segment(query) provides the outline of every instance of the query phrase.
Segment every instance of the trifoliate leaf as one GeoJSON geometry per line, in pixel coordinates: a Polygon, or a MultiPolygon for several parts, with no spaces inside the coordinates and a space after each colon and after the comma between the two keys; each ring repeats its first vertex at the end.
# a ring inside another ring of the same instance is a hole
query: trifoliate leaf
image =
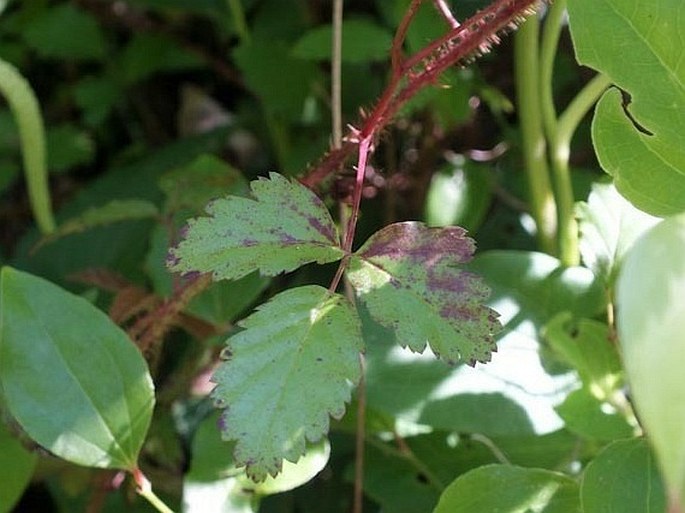
{"type": "Polygon", "coordinates": [[[212,272],[215,279],[237,279],[255,270],[260,270],[263,275],[272,275],[291,270],[310,262],[326,263],[338,260],[345,254],[340,247],[337,229],[329,213],[320,199],[307,188],[276,173],[270,173],[270,179],[261,179],[251,182],[251,189],[254,199],[231,196],[211,202],[206,210],[210,217],[197,218],[189,222],[185,238],[170,254],[170,268],[174,271],[188,272],[193,271],[212,272]]]}
{"type": "Polygon", "coordinates": [[[457,266],[470,260],[475,249],[475,241],[465,236],[465,230],[459,227],[429,228],[419,222],[405,222],[390,225],[376,233],[352,256],[348,272],[348,278],[374,319],[382,325],[395,331],[398,342],[416,352],[422,352],[428,343],[434,353],[448,363],[453,364],[460,360],[473,364],[490,360],[492,351],[496,350],[493,335],[500,327],[496,312],[483,305],[490,291],[474,273],[460,270],[457,266]]]}
{"type": "Polygon", "coordinates": [[[305,452],[305,441],[317,441],[329,430],[329,415],[339,419],[344,413],[344,403],[350,399],[350,382],[356,383],[360,376],[359,354],[363,346],[358,318],[346,299],[319,286],[312,285],[288,290],[277,295],[240,324],[245,330],[230,338],[223,354],[226,359],[212,377],[218,385],[212,394],[218,406],[226,409],[222,418],[223,439],[236,441],[234,457],[237,466],[246,466],[246,473],[256,481],[262,481],[269,475],[276,475],[281,469],[283,459],[295,462],[305,452]]]}

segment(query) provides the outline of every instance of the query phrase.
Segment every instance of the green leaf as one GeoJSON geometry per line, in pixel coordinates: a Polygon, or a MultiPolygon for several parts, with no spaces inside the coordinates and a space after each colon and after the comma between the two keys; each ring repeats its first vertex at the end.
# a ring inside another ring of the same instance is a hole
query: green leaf
{"type": "Polygon", "coordinates": [[[685,504],[685,382],[683,367],[685,360],[685,345],[682,340],[685,329],[685,235],[685,214],[667,219],[654,227],[638,240],[628,254],[618,278],[617,291],[617,328],[626,370],[636,411],[653,446],[671,494],[685,504]]]}
{"type": "Polygon", "coordinates": [[[107,118],[113,110],[117,103],[124,98],[124,93],[114,77],[105,76],[87,76],[74,85],[73,90],[74,100],[83,113],[83,118],[85,123],[90,126],[96,126],[102,124],[107,118]]]}
{"type": "Polygon", "coordinates": [[[558,354],[572,367],[577,371],[585,386],[591,390],[594,396],[601,400],[608,399],[622,383],[622,367],[615,343],[611,340],[607,325],[593,320],[583,319],[573,322],[571,313],[565,312],[557,315],[545,326],[543,335],[554,351],[558,354]]]}
{"type": "Polygon", "coordinates": [[[123,78],[128,83],[134,83],[145,79],[157,72],[168,71],[178,71],[201,67],[203,62],[198,56],[179,46],[173,39],[159,34],[139,33],[133,37],[122,53],[120,65],[123,71],[123,78]]]}
{"type": "Polygon", "coordinates": [[[69,4],[64,4],[41,10],[26,26],[21,33],[27,44],[39,52],[42,56],[61,59],[75,59],[80,60],[101,59],[106,56],[106,42],[103,34],[98,24],[91,16],[69,4]]]}
{"type": "Polygon", "coordinates": [[[10,413],[34,440],[59,457],[81,465],[106,468],[133,469],[150,422],[154,401],[153,385],[145,361],[127,336],[102,313],[85,300],[71,294],[40,278],[6,267],[2,271],[0,303],[0,381],[10,413]]]}
{"type": "Polygon", "coordinates": [[[37,460],[37,455],[26,450],[17,439],[12,436],[2,421],[0,421],[0,513],[9,513],[28,485],[34,470],[37,460]]]}
{"type": "Polygon", "coordinates": [[[581,483],[581,496],[583,507],[583,513],[665,513],[666,505],[663,485],[648,446],[644,439],[636,439],[617,441],[605,448],[586,468],[581,483]]]}
{"type": "Polygon", "coordinates": [[[578,486],[574,480],[562,474],[540,469],[529,469],[508,465],[490,465],[481,467],[459,477],[447,487],[433,513],[497,513],[501,512],[512,513],[581,513],[578,486]]]}
{"type": "Polygon", "coordinates": [[[576,211],[579,218],[580,241],[580,250],[584,263],[598,276],[602,278],[609,286],[613,286],[615,278],[623,258],[636,239],[649,228],[660,220],[635,208],[618,193],[612,184],[594,183],[588,201],[577,204],[576,211]]]}
{"type": "Polygon", "coordinates": [[[634,430],[623,416],[609,404],[601,401],[586,388],[572,391],[556,410],[564,421],[567,429],[572,432],[590,440],[610,441],[633,436],[634,430]]]}
{"type": "MultiPolygon", "coordinates": [[[[309,97],[312,84],[316,82],[319,73],[315,63],[296,58],[291,55],[288,45],[264,38],[260,40],[256,39],[250,43],[241,45],[233,53],[236,62],[242,72],[247,86],[257,94],[267,112],[281,115],[289,120],[301,119],[305,105],[305,100],[309,97]]],[[[282,19],[277,24],[283,24],[282,19]]]]}
{"type": "Polygon", "coordinates": [[[685,69],[682,65],[682,45],[675,43],[681,41],[684,33],[685,5],[681,0],[662,0],[658,2],[636,2],[632,0],[575,0],[569,3],[570,23],[578,61],[609,75],[613,82],[630,94],[631,100],[624,110],[621,92],[615,89],[608,90],[597,105],[593,124],[593,140],[601,166],[613,176],[618,190],[640,209],[655,215],[670,215],[685,210],[685,69]]]}
{"type": "Polygon", "coordinates": [[[329,415],[339,419],[344,413],[344,403],[350,399],[350,382],[356,383],[360,376],[359,352],[363,347],[358,319],[346,299],[319,286],[306,286],[288,290],[277,295],[240,324],[245,330],[229,339],[223,354],[226,360],[215,373],[213,379],[218,385],[212,394],[218,406],[226,409],[222,418],[223,439],[237,441],[234,456],[237,465],[246,467],[247,474],[256,481],[263,481],[269,474],[275,476],[281,469],[282,460],[296,461],[304,452],[306,441],[317,441],[328,431],[329,415]]]}
{"type": "Polygon", "coordinates": [[[466,234],[460,227],[430,228],[418,222],[405,222],[387,226],[372,236],[351,258],[347,275],[351,283],[375,320],[382,325],[395,331],[399,344],[416,352],[423,352],[428,342],[434,354],[452,365],[461,359],[471,364],[489,361],[495,346],[493,335],[500,328],[496,312],[481,304],[489,295],[489,290],[474,273],[460,270],[457,266],[470,260],[476,245],[466,234]]]}
{"type": "Polygon", "coordinates": [[[270,179],[261,179],[251,182],[251,189],[255,200],[233,196],[217,200],[207,206],[208,217],[194,219],[189,222],[184,240],[170,251],[170,270],[188,272],[194,271],[212,272],[215,279],[237,279],[257,269],[265,275],[274,275],[292,270],[310,262],[326,263],[338,260],[345,254],[340,247],[337,228],[321,200],[307,188],[276,173],[270,173],[270,179]]]}
{"type": "MultiPolygon", "coordinates": [[[[386,60],[392,43],[392,35],[384,28],[367,19],[353,19],[344,21],[342,29],[342,62],[355,63],[386,60]]],[[[322,25],[310,30],[301,37],[294,46],[292,50],[293,55],[300,58],[318,60],[330,60],[332,53],[332,25],[322,25]]]]}
{"type": "Polygon", "coordinates": [[[93,159],[95,155],[95,147],[94,142],[88,134],[71,124],[66,123],[55,127],[51,127],[47,130],[46,139],[48,159],[48,165],[50,172],[64,172],[76,166],[90,163],[93,159]]]}
{"type": "Polygon", "coordinates": [[[40,245],[52,242],[65,236],[86,231],[93,228],[123,221],[153,218],[158,215],[158,208],[152,203],[146,200],[130,199],[128,200],[113,200],[101,206],[90,208],[80,215],[64,222],[52,233],[40,241],[40,245]]]}

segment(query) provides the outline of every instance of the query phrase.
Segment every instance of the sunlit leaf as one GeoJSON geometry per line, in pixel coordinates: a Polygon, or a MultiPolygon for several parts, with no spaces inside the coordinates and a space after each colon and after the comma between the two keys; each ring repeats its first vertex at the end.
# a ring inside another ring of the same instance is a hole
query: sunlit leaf
{"type": "Polygon", "coordinates": [[[493,513],[498,512],[525,513],[529,512],[544,513],[578,513],[580,509],[579,491],[577,483],[569,477],[559,473],[538,469],[517,467],[512,465],[489,465],[478,468],[459,477],[446,488],[434,513],[493,513]]]}
{"type": "Polygon", "coordinates": [[[275,173],[271,173],[270,178],[253,181],[251,187],[254,199],[232,196],[214,201],[207,208],[208,217],[197,218],[190,221],[184,239],[176,248],[172,248],[170,268],[175,271],[189,271],[212,272],[215,279],[236,279],[256,270],[266,275],[272,275],[291,270],[310,262],[326,263],[340,259],[345,254],[339,246],[337,228],[321,200],[308,189],[275,173]]]}
{"type": "Polygon", "coordinates": [[[372,236],[351,258],[348,276],[351,283],[375,320],[382,325],[395,331],[399,344],[421,353],[429,343],[433,352],[450,364],[461,360],[472,364],[489,361],[495,347],[493,334],[500,328],[497,313],[483,305],[490,291],[474,273],[462,270],[458,266],[470,260],[475,249],[475,243],[465,235],[465,230],[457,227],[431,228],[416,222],[405,222],[387,226],[372,236]]]}
{"type": "Polygon", "coordinates": [[[617,283],[617,328],[632,398],[640,420],[652,444],[671,494],[685,504],[685,392],[683,385],[685,354],[684,334],[685,330],[685,248],[685,214],[662,221],[639,239],[627,255],[617,283]]]}
{"type": "Polygon", "coordinates": [[[78,464],[94,467],[132,469],[137,465],[137,458],[150,422],[154,401],[152,380],[141,354],[126,335],[101,312],[89,303],[40,278],[6,267],[2,271],[0,303],[0,379],[8,410],[31,438],[59,457],[78,464]]]}
{"type": "Polygon", "coordinates": [[[601,401],[586,388],[581,388],[570,393],[561,405],[555,408],[565,423],[566,429],[583,437],[591,440],[610,441],[625,438],[629,438],[634,435],[634,429],[628,422],[623,414],[608,404],[601,401]]]}
{"type": "Polygon", "coordinates": [[[617,441],[607,447],[586,467],[581,484],[581,494],[583,506],[583,513],[666,513],[666,504],[663,483],[660,478],[655,462],[645,439],[635,438],[634,439],[617,441]]]}
{"type": "Polygon", "coordinates": [[[685,209],[685,68],[682,64],[682,40],[685,29],[685,4],[680,0],[661,0],[657,2],[637,2],[633,0],[574,0],[569,2],[570,25],[578,61],[609,76],[614,83],[629,93],[629,98],[623,97],[621,91],[613,88],[606,92],[596,107],[592,130],[594,143],[601,166],[613,176],[618,190],[640,209],[655,215],[672,215],[685,209]]]}
{"type": "Polygon", "coordinates": [[[579,216],[580,248],[584,263],[598,276],[602,277],[609,285],[613,285],[615,277],[624,256],[637,238],[649,228],[658,222],[658,218],[649,215],[637,209],[620,195],[612,184],[597,184],[592,184],[592,191],[587,202],[578,203],[576,210],[579,216]]]}
{"type": "Polygon", "coordinates": [[[329,429],[329,415],[339,419],[344,413],[344,403],[350,399],[350,383],[356,383],[360,375],[359,353],[363,346],[358,318],[346,299],[318,286],[306,286],[287,290],[277,295],[239,325],[245,330],[229,339],[223,354],[226,360],[215,373],[213,379],[218,383],[213,395],[218,407],[226,408],[222,420],[222,430],[224,439],[236,441],[234,455],[236,466],[246,466],[247,474],[257,482],[281,471],[282,460],[296,461],[305,452],[305,441],[318,441],[329,429]]]}

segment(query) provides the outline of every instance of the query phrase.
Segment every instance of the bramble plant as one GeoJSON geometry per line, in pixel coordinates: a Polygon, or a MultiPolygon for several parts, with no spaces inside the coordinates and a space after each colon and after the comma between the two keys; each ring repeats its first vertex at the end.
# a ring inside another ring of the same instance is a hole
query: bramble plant
{"type": "Polygon", "coordinates": [[[0,18],[0,91],[8,102],[0,124],[19,139],[0,138],[0,190],[6,197],[0,297],[0,510],[60,511],[264,512],[281,511],[498,512],[685,512],[685,416],[682,333],[685,328],[685,69],[682,65],[685,6],[678,0],[650,4],[629,0],[483,1],[381,0],[366,5],[302,1],[262,0],[129,0],[113,6],[96,0],[10,3],[0,18]],[[569,50],[597,74],[580,79],[569,50]],[[23,166],[29,202],[13,178],[23,166]],[[30,209],[38,229],[27,228],[30,209]]]}

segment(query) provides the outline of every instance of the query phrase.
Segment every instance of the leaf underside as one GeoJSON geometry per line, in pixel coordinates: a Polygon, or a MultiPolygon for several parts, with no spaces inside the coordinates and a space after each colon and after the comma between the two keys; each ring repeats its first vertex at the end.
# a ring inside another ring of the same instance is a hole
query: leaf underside
{"type": "Polygon", "coordinates": [[[209,204],[206,210],[209,216],[194,219],[189,222],[184,239],[179,245],[170,251],[169,266],[171,270],[185,272],[212,272],[214,279],[237,279],[257,269],[264,275],[274,275],[292,270],[311,262],[326,263],[338,260],[345,254],[340,246],[337,228],[324,204],[316,195],[304,186],[272,172],[269,179],[262,178],[251,183],[251,189],[254,199],[232,196],[217,200],[209,204]]]}
{"type": "Polygon", "coordinates": [[[372,317],[380,324],[395,331],[399,344],[416,352],[422,352],[428,343],[435,354],[451,365],[461,360],[473,365],[477,362],[488,362],[496,348],[493,335],[500,329],[497,312],[483,305],[489,294],[489,288],[473,273],[459,269],[458,265],[469,261],[475,249],[475,241],[465,236],[465,230],[458,227],[430,228],[419,222],[404,222],[387,226],[372,236],[351,258],[348,277],[360,298],[366,305],[372,317]]]}
{"type": "Polygon", "coordinates": [[[212,376],[217,385],[213,393],[217,406],[225,409],[222,419],[222,435],[224,440],[236,440],[234,455],[236,466],[246,466],[247,474],[256,481],[262,481],[269,475],[276,475],[281,469],[283,459],[295,462],[304,453],[306,441],[318,441],[329,429],[329,415],[339,419],[344,414],[345,404],[350,398],[351,383],[356,383],[360,377],[359,353],[363,347],[359,322],[353,309],[346,299],[319,286],[312,285],[288,290],[277,295],[239,324],[245,330],[230,338],[223,354],[226,360],[212,376]]]}

